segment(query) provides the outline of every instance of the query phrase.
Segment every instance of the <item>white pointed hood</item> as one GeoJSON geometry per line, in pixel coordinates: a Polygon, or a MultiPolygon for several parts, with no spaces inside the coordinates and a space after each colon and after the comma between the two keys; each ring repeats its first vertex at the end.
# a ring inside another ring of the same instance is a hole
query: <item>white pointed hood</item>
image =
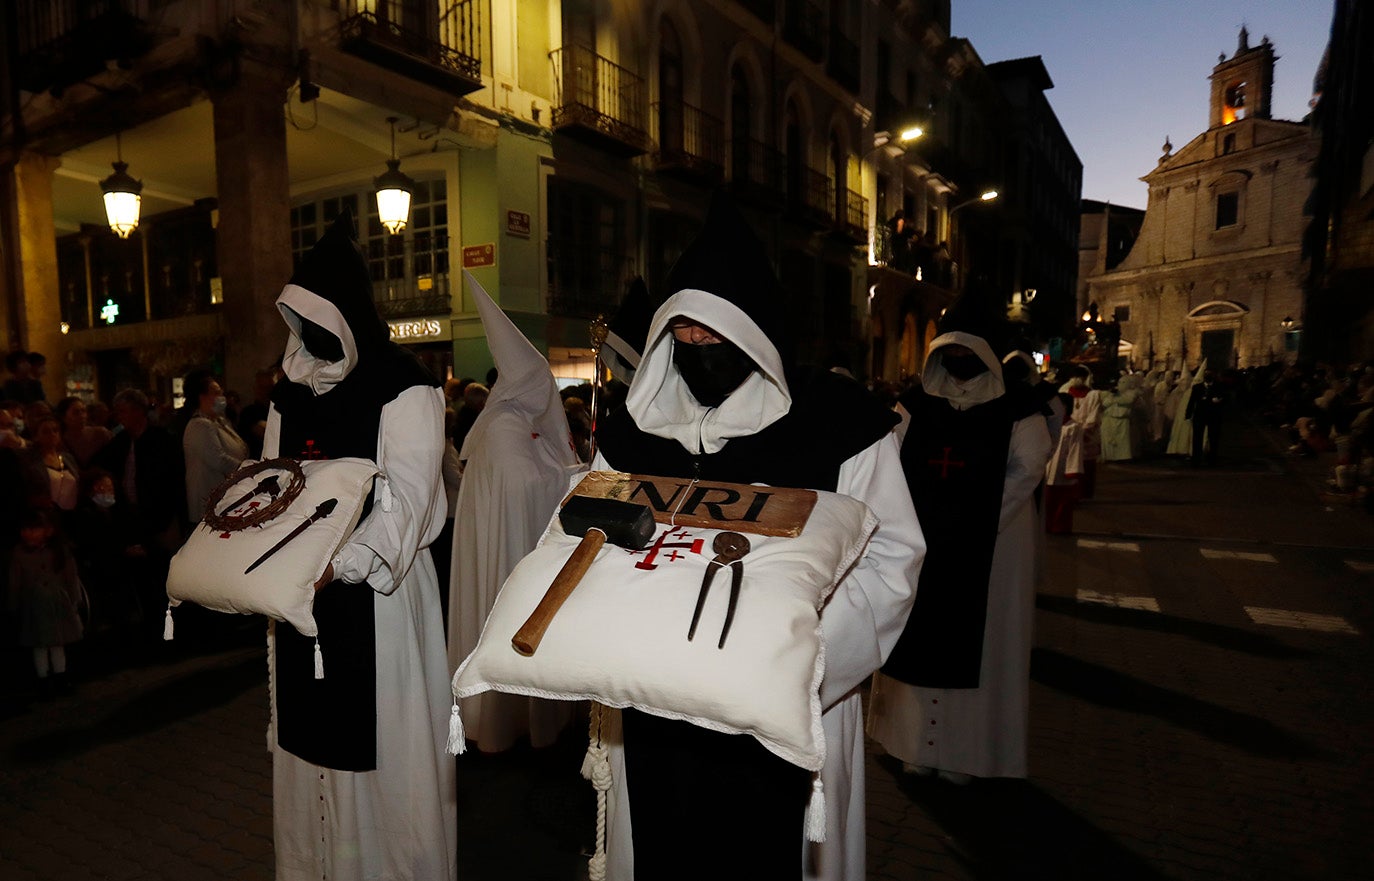
{"type": "Polygon", "coordinates": [[[463,274],[473,294],[499,377],[483,409],[466,438],[460,456],[464,461],[471,457],[471,446],[485,436],[484,421],[493,418],[499,412],[514,410],[529,420],[532,432],[541,443],[549,458],[563,465],[574,466],[578,464],[563,404],[546,358],[536,349],[470,273],[464,270],[463,274]]]}

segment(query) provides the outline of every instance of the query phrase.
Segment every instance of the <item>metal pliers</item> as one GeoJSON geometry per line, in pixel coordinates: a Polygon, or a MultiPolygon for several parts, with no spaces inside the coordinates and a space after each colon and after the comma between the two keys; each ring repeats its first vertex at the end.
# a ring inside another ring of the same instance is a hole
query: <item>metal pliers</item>
{"type": "Polygon", "coordinates": [[[718,648],[724,647],[735,614],[742,582],[743,568],[742,558],[752,549],[750,543],[745,536],[735,532],[722,532],[714,539],[712,548],[717,554],[708,564],[699,593],[688,634],[688,641],[693,640],[715,573],[721,568],[729,565],[732,569],[732,581],[726,616],[718,643],[718,648]]]}

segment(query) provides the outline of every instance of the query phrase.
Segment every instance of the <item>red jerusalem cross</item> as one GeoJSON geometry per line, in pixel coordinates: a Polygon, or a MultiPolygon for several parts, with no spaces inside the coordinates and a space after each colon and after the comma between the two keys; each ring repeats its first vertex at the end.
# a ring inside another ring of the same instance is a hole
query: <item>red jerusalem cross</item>
{"type": "Polygon", "coordinates": [[[928,464],[941,466],[941,479],[948,479],[948,468],[952,466],[959,467],[964,467],[965,463],[961,461],[950,459],[951,446],[944,446],[944,459],[932,459],[928,460],[928,464]]]}
{"type": "MultiPolygon", "coordinates": [[[[635,567],[644,570],[653,570],[657,568],[655,560],[660,550],[666,547],[671,549],[680,548],[690,550],[691,553],[701,554],[704,540],[699,538],[694,540],[689,540],[687,531],[680,527],[668,529],[658,536],[654,543],[650,546],[646,558],[636,562],[635,567]],[[685,540],[667,543],[668,538],[677,536],[685,540]]],[[[670,562],[682,558],[674,549],[669,556],[670,562]]]]}

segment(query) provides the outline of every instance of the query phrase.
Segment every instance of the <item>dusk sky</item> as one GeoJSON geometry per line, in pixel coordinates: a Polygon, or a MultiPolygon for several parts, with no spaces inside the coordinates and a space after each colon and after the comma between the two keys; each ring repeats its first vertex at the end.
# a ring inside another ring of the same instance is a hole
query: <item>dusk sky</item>
{"type": "Polygon", "coordinates": [[[1138,179],[1156,166],[1167,135],[1176,151],[1206,129],[1209,97],[1208,78],[1221,53],[1235,54],[1240,24],[1248,25],[1252,47],[1267,34],[1277,53],[1272,117],[1297,121],[1306,116],[1314,78],[1328,39],[1333,7],[1329,0],[1163,0],[1149,3],[1122,0],[952,0],[952,35],[969,38],[985,63],[1040,54],[1056,86],[1046,94],[1083,165],[1082,197],[1144,209],[1147,201],[1146,186],[1138,179]]]}

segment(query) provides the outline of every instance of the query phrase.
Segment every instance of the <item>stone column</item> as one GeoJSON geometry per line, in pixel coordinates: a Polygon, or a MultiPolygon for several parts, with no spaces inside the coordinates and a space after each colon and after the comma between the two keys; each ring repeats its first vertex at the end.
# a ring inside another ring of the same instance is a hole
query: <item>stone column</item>
{"type": "Polygon", "coordinates": [[[289,215],[290,203],[284,108],[288,84],[280,71],[268,70],[244,58],[237,82],[212,96],[219,219],[217,229],[218,262],[223,292],[225,327],[225,385],[250,397],[256,370],[265,368],[282,355],[287,330],[273,303],[292,273],[289,215]]]}
{"type": "Polygon", "coordinates": [[[18,265],[13,275],[17,289],[11,292],[17,305],[17,337],[22,348],[43,353],[47,359],[47,369],[43,382],[47,400],[55,402],[65,395],[66,347],[60,329],[61,316],[52,188],[53,174],[61,162],[58,158],[25,151],[12,165],[15,228],[7,245],[18,265]]]}

